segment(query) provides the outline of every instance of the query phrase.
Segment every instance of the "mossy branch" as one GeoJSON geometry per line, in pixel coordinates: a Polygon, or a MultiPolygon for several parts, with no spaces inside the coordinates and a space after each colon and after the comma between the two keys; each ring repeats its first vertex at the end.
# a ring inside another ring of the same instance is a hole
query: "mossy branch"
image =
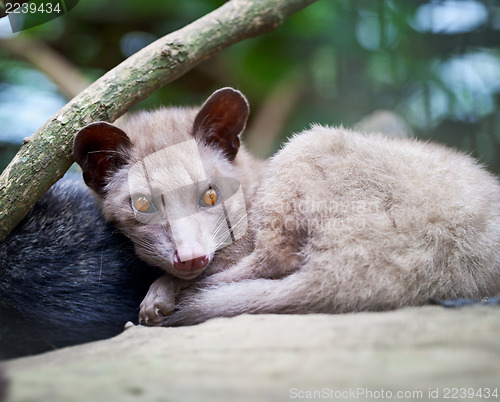
{"type": "Polygon", "coordinates": [[[144,99],[156,89],[176,79],[200,62],[234,43],[275,29],[289,16],[317,0],[231,0],[216,10],[179,30],[163,37],[129,58],[107,73],[77,96],[44,124],[38,131],[25,141],[16,156],[0,176],[0,240],[2,242],[50,186],[62,176],[73,162],[71,151],[74,134],[85,125],[98,120],[112,122],[130,109],[134,104],[144,99]]]}

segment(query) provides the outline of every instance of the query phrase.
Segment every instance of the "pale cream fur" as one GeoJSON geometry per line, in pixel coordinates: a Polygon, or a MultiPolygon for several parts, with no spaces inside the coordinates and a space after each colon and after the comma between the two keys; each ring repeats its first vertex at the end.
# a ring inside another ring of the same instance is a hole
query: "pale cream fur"
{"type": "Polygon", "coordinates": [[[497,179],[476,163],[472,158],[441,146],[412,140],[391,139],[380,135],[364,135],[341,128],[313,126],[310,130],[295,136],[272,159],[252,204],[250,215],[255,241],[255,249],[235,265],[202,281],[196,288],[184,292],[173,315],[164,321],[165,325],[192,324],[217,316],[230,316],[243,313],[337,313],[353,311],[391,309],[407,305],[423,305],[431,299],[480,298],[500,292],[500,187],[497,179]]]}

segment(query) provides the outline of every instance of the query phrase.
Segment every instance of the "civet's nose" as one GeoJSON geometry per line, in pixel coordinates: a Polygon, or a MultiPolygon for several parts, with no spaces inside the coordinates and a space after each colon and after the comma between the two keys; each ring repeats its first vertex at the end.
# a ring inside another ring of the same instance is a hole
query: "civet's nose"
{"type": "Polygon", "coordinates": [[[209,258],[205,255],[190,259],[182,261],[182,255],[179,255],[179,251],[177,249],[173,257],[173,262],[175,270],[184,271],[195,271],[200,270],[206,267],[209,262],[209,258]]]}

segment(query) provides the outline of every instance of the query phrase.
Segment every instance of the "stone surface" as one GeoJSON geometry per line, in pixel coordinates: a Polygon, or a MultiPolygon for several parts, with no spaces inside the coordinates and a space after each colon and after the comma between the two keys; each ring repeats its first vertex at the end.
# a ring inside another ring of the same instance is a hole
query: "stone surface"
{"type": "Polygon", "coordinates": [[[8,401],[48,401],[52,402],[89,401],[277,401],[321,399],[336,400],[410,399],[396,391],[420,391],[412,397],[416,400],[434,400],[435,391],[442,400],[447,387],[500,388],[500,306],[474,306],[458,309],[428,306],[388,312],[338,315],[281,315],[241,316],[229,319],[220,318],[192,327],[170,328],[131,327],[115,338],[6,362],[5,367],[10,384],[8,401]],[[343,397],[335,392],[344,391],[343,397]]]}

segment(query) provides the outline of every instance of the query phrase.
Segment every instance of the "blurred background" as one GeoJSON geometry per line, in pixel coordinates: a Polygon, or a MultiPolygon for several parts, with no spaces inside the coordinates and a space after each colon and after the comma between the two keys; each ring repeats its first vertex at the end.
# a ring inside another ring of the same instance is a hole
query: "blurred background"
{"type": "MultiPolygon", "coordinates": [[[[270,33],[238,43],[198,66],[183,77],[156,92],[134,108],[153,108],[159,105],[200,104],[214,90],[223,86],[234,86],[247,95],[252,111],[246,135],[250,148],[261,156],[268,156],[292,133],[308,128],[311,123],[350,126],[380,108],[395,111],[403,117],[417,137],[462,149],[476,156],[494,172],[500,173],[500,113],[497,106],[500,99],[500,2],[496,0],[320,0],[284,22],[282,26],[270,33]]],[[[0,171],[5,167],[23,141],[79,91],[126,58],[158,38],[184,26],[223,4],[223,0],[150,0],[144,3],[133,0],[81,0],[65,16],[13,35],[8,18],[0,18],[0,171]]]]}

